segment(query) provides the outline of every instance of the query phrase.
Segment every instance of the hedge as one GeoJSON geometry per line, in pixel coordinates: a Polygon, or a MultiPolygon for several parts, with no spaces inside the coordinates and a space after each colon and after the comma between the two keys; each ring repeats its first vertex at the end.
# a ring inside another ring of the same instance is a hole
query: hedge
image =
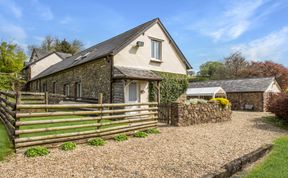
{"type": "MultiPolygon", "coordinates": [[[[189,82],[188,81],[188,75],[169,73],[165,72],[153,71],[157,74],[162,77],[161,85],[160,90],[161,90],[160,99],[161,103],[170,103],[177,100],[186,90],[188,86],[189,82]]],[[[149,82],[149,101],[155,101],[155,98],[157,94],[156,85],[156,83],[154,82],[149,82]]]]}
{"type": "Polygon", "coordinates": [[[284,93],[279,93],[281,94],[274,95],[272,100],[271,98],[269,105],[268,106],[268,110],[273,113],[280,118],[286,120],[288,123],[288,94],[284,93]]]}

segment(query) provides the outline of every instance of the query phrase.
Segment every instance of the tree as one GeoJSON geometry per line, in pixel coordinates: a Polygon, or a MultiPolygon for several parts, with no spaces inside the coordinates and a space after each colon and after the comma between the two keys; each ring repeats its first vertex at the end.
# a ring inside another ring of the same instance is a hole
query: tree
{"type": "Polygon", "coordinates": [[[20,89],[24,82],[18,74],[20,73],[23,67],[26,58],[25,54],[21,48],[20,48],[15,44],[10,43],[2,41],[0,45],[0,89],[11,90],[15,90],[20,89]]]}
{"type": "Polygon", "coordinates": [[[81,51],[83,48],[83,43],[79,40],[76,39],[70,42],[65,39],[61,40],[58,38],[47,35],[45,38],[42,42],[40,46],[34,45],[29,45],[28,48],[30,52],[30,54],[35,47],[44,51],[50,52],[54,51],[59,52],[74,54],[81,51]]]}
{"type": "Polygon", "coordinates": [[[24,62],[26,59],[25,53],[19,48],[18,48],[16,44],[9,43],[2,41],[0,47],[0,72],[5,73],[18,73],[22,70],[24,63],[24,62]]]}
{"type": "Polygon", "coordinates": [[[225,70],[227,74],[227,78],[232,79],[243,78],[244,73],[246,69],[249,65],[249,62],[244,58],[240,52],[235,52],[228,57],[224,58],[224,62],[225,70]]]}
{"type": "Polygon", "coordinates": [[[272,62],[273,61],[266,61],[262,62],[253,62],[249,65],[245,71],[245,77],[275,77],[281,88],[284,90],[288,89],[288,68],[287,68],[280,64],[272,62]]]}
{"type": "Polygon", "coordinates": [[[224,64],[218,61],[208,61],[200,66],[200,70],[197,74],[198,77],[206,78],[212,80],[225,78],[225,73],[224,66],[225,68],[224,64]]]}

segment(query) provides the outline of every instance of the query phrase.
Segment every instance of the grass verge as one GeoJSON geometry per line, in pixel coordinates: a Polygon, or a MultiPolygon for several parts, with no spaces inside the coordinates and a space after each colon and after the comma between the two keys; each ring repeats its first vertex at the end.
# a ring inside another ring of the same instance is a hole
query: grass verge
{"type": "Polygon", "coordinates": [[[1,121],[0,122],[0,161],[1,161],[8,155],[13,152],[12,145],[13,144],[11,144],[9,139],[5,128],[1,121]]]}
{"type": "Polygon", "coordinates": [[[288,137],[286,136],[287,137],[282,137],[277,139],[274,141],[274,145],[272,150],[264,160],[264,161],[254,167],[245,177],[246,178],[264,178],[268,177],[287,178],[288,176],[288,137]]]}
{"type": "Polygon", "coordinates": [[[264,120],[264,122],[268,123],[281,128],[287,130],[288,130],[288,122],[287,122],[284,120],[274,116],[268,116],[270,117],[265,117],[264,120]]]}

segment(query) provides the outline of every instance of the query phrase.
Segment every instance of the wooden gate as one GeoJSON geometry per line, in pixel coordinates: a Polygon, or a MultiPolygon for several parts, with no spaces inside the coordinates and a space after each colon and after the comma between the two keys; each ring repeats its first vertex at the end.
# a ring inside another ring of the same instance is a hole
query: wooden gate
{"type": "Polygon", "coordinates": [[[172,107],[171,103],[161,103],[163,104],[159,104],[158,107],[158,121],[164,123],[171,124],[171,116],[172,118],[171,109],[171,105],[172,107]]]}

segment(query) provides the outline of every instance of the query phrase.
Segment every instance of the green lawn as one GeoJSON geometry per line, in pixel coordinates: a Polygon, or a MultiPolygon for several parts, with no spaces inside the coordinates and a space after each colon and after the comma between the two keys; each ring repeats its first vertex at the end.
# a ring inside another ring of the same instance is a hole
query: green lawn
{"type": "Polygon", "coordinates": [[[282,137],[274,141],[274,146],[271,152],[265,159],[264,161],[254,167],[245,177],[246,178],[287,178],[288,176],[288,137],[286,136],[287,137],[282,137]]]}
{"type": "Polygon", "coordinates": [[[4,157],[13,152],[12,145],[10,142],[5,128],[1,121],[0,122],[0,160],[1,162],[4,158],[4,157]]]}
{"type": "MultiPolygon", "coordinates": [[[[19,128],[23,130],[26,129],[31,129],[53,127],[65,126],[80,125],[97,123],[97,121],[81,121],[77,122],[72,122],[48,124],[34,125],[22,126],[19,128]]],[[[96,127],[88,127],[86,128],[70,129],[55,131],[50,131],[35,133],[25,134],[21,134],[20,137],[29,137],[46,135],[55,134],[67,133],[74,132],[87,131],[91,130],[95,130],[98,128],[96,127]]],[[[22,118],[21,121],[47,120],[56,119],[58,120],[70,118],[82,118],[86,116],[55,116],[53,117],[42,117],[26,118],[22,118]]],[[[124,124],[115,124],[111,125],[108,125],[99,127],[100,129],[118,126],[122,125],[126,125],[124,124]]],[[[101,123],[108,122],[111,120],[101,120],[101,123]]]]}
{"type": "Polygon", "coordinates": [[[264,120],[264,122],[268,123],[281,128],[287,130],[288,130],[288,122],[282,119],[278,118],[274,116],[268,116],[270,117],[265,117],[264,120]]]}

